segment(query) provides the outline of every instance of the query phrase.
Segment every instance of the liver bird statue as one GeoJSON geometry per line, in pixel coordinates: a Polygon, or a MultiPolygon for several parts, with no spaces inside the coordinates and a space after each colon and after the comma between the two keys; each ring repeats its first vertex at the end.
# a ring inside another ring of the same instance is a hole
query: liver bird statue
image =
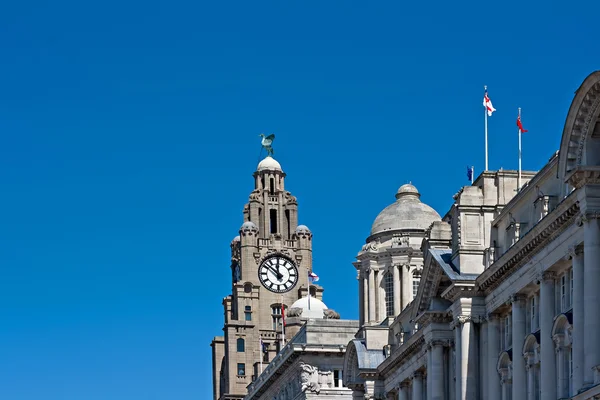
{"type": "Polygon", "coordinates": [[[267,156],[272,156],[274,153],[272,146],[272,144],[275,138],[275,135],[273,134],[266,136],[263,133],[258,136],[262,137],[261,144],[263,148],[267,150],[267,156]]]}

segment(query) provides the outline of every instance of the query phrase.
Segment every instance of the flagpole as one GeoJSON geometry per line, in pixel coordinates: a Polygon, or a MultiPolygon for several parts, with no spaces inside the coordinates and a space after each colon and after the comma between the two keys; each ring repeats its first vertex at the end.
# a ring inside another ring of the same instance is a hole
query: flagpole
{"type": "Polygon", "coordinates": [[[475,183],[474,182],[474,166],[472,166],[471,169],[471,184],[475,183]]]}
{"type": "MultiPolygon", "coordinates": [[[[521,136],[522,132],[520,127],[519,126],[518,133],[518,177],[517,188],[517,192],[519,192],[521,188],[521,182],[522,160],[522,149],[521,136]]],[[[518,111],[518,117],[520,121],[521,113],[521,109],[519,106],[518,111]]]]}
{"type": "Polygon", "coordinates": [[[308,282],[308,310],[310,310],[310,300],[311,296],[310,292],[311,280],[310,272],[309,271],[308,282]]]}
{"type": "Polygon", "coordinates": [[[283,302],[283,294],[281,297],[282,315],[282,338],[283,348],[285,345],[285,306],[283,302]]]}
{"type": "MultiPolygon", "coordinates": [[[[488,111],[486,106],[484,109],[484,120],[485,140],[485,171],[488,171],[488,120],[488,111]]],[[[487,93],[487,85],[484,85],[484,89],[487,93]]]]}

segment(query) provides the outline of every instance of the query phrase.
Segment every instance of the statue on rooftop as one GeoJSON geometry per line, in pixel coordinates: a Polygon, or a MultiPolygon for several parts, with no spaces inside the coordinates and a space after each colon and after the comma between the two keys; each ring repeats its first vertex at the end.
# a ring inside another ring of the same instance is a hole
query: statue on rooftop
{"type": "Polygon", "coordinates": [[[275,134],[271,134],[267,136],[266,135],[261,133],[259,136],[262,137],[261,144],[263,148],[267,150],[267,156],[272,156],[274,153],[272,146],[272,144],[275,138],[275,134]]]}

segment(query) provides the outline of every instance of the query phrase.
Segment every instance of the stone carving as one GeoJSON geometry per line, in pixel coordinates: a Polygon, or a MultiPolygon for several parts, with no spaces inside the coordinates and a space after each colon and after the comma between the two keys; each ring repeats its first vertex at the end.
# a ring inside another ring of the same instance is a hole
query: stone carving
{"type": "MultiPolygon", "coordinates": [[[[600,96],[593,97],[594,101],[591,97],[586,96],[584,103],[581,106],[578,113],[578,120],[583,118],[585,114],[584,122],[579,140],[577,148],[576,159],[576,167],[580,166],[582,165],[583,155],[584,146],[586,141],[591,135],[590,131],[590,127],[595,115],[597,110],[600,105],[600,96]]],[[[597,95],[598,88],[596,86],[595,90],[597,95]]]]}
{"type": "Polygon", "coordinates": [[[238,263],[241,259],[241,244],[238,236],[231,242],[230,246],[231,250],[231,259],[232,263],[238,263]]]}
{"type": "Polygon", "coordinates": [[[300,365],[301,371],[300,375],[301,387],[302,392],[310,391],[319,394],[320,390],[320,386],[318,380],[318,369],[315,367],[305,363],[301,362],[300,365]]]}
{"type": "Polygon", "coordinates": [[[340,319],[340,314],[335,311],[331,309],[325,309],[324,311],[323,309],[324,318],[327,319],[340,319]]]}
{"type": "Polygon", "coordinates": [[[379,238],[374,241],[370,242],[363,246],[362,250],[365,251],[377,251],[380,244],[380,240],[379,238]]]}
{"type": "Polygon", "coordinates": [[[299,307],[295,307],[287,310],[287,317],[301,317],[303,310],[303,309],[299,307]]]}
{"type": "Polygon", "coordinates": [[[402,236],[400,238],[400,242],[402,246],[408,247],[409,245],[409,239],[410,239],[408,234],[402,234],[402,236]]]}
{"type": "Polygon", "coordinates": [[[320,387],[324,387],[329,388],[333,387],[333,375],[332,371],[318,371],[318,383],[320,387]]]}
{"type": "Polygon", "coordinates": [[[290,193],[289,191],[285,191],[284,195],[286,200],[286,203],[289,205],[293,204],[297,204],[297,198],[290,193]]]}
{"type": "Polygon", "coordinates": [[[249,200],[252,201],[259,201],[261,200],[260,189],[255,189],[250,193],[249,198],[249,200]]]}

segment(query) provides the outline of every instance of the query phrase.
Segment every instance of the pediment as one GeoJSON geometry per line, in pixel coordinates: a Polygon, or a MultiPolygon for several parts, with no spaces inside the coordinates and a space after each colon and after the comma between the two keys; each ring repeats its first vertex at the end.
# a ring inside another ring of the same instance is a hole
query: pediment
{"type": "Polygon", "coordinates": [[[425,256],[423,271],[413,311],[413,318],[422,313],[429,310],[439,310],[447,304],[442,295],[454,282],[475,282],[477,275],[473,274],[460,274],[451,261],[452,249],[428,249],[425,256]]]}

